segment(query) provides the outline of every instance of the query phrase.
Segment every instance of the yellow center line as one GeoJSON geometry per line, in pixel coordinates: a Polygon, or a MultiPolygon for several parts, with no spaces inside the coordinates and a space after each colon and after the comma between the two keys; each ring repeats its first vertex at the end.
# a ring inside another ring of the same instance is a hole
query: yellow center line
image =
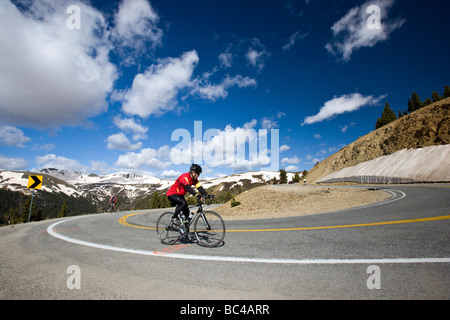
{"type": "MultiPolygon", "coordinates": [[[[446,220],[450,219],[450,214],[445,216],[441,216],[426,218],[413,219],[392,221],[378,222],[372,223],[354,224],[346,225],[330,226],[308,227],[287,228],[273,229],[259,229],[237,230],[226,230],[226,232],[263,232],[286,231],[318,230],[327,229],[349,228],[360,227],[375,226],[410,223],[423,222],[433,221],[446,220]]],[[[145,212],[139,212],[127,215],[122,217],[118,220],[120,224],[130,227],[145,229],[156,230],[156,227],[150,227],[142,226],[131,224],[126,221],[129,217],[144,213],[147,213],[145,212]]]]}

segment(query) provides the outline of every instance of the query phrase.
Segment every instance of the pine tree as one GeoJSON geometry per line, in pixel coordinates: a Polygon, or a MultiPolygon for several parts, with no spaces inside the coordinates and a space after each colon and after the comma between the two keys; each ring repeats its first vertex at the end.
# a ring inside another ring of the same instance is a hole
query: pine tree
{"type": "Polygon", "coordinates": [[[59,212],[57,217],[60,218],[66,217],[67,211],[67,206],[65,200],[62,206],[60,211],[59,212]]]}
{"type": "Polygon", "coordinates": [[[450,88],[447,84],[444,89],[444,93],[443,97],[446,98],[450,97],[450,88]]]}
{"type": "Polygon", "coordinates": [[[419,109],[423,106],[419,96],[416,92],[413,92],[411,98],[410,102],[408,104],[408,112],[410,113],[415,111],[419,109]]]}
{"type": "Polygon", "coordinates": [[[442,98],[437,91],[433,91],[435,92],[432,92],[432,98],[433,102],[436,102],[442,100],[443,96],[442,98]]]}
{"type": "Polygon", "coordinates": [[[287,174],[285,170],[281,169],[280,170],[280,184],[286,184],[287,182],[287,174]]]}
{"type": "Polygon", "coordinates": [[[433,101],[429,98],[428,98],[423,102],[422,106],[423,104],[423,107],[427,106],[433,103],[433,101]]]}
{"type": "Polygon", "coordinates": [[[22,207],[22,213],[20,218],[23,223],[28,222],[28,216],[34,216],[36,215],[36,206],[34,203],[31,210],[31,215],[30,214],[31,199],[33,197],[29,196],[26,200],[23,206],[22,207]]]}
{"type": "Polygon", "coordinates": [[[387,101],[386,101],[385,105],[381,118],[378,118],[376,124],[375,129],[376,129],[380,128],[389,123],[396,120],[398,118],[397,117],[389,105],[387,101]]]}
{"type": "Polygon", "coordinates": [[[157,192],[153,192],[153,193],[150,199],[150,209],[153,209],[160,208],[160,205],[159,196],[157,192]]]}

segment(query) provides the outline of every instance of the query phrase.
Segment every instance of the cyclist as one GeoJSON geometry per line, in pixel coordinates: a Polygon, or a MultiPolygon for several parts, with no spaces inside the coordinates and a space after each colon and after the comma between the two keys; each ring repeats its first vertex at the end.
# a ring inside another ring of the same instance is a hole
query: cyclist
{"type": "Polygon", "coordinates": [[[172,205],[176,206],[175,212],[172,217],[172,221],[178,225],[178,215],[182,212],[187,219],[190,213],[188,205],[184,197],[187,191],[194,196],[200,201],[203,201],[203,197],[207,196],[206,190],[199,184],[198,179],[199,176],[202,172],[202,167],[196,164],[192,164],[190,168],[189,172],[183,174],[178,177],[173,185],[169,189],[166,194],[168,198],[172,205]],[[192,186],[194,185],[199,192],[195,192],[192,186]]]}
{"type": "Polygon", "coordinates": [[[114,194],[110,199],[109,203],[111,207],[110,210],[111,211],[117,212],[116,211],[117,198],[114,194]]]}

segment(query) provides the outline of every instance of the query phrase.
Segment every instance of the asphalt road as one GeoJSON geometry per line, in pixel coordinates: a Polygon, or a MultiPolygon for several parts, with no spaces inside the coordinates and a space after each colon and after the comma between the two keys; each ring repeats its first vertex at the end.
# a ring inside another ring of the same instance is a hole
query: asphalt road
{"type": "Polygon", "coordinates": [[[267,220],[226,221],[227,232],[224,244],[217,248],[205,248],[193,243],[170,247],[160,243],[154,229],[157,218],[164,210],[153,210],[92,215],[17,225],[0,228],[0,299],[234,299],[271,299],[280,300],[305,299],[450,299],[450,185],[416,185],[411,186],[382,186],[393,195],[391,200],[366,207],[307,216],[267,220]]]}

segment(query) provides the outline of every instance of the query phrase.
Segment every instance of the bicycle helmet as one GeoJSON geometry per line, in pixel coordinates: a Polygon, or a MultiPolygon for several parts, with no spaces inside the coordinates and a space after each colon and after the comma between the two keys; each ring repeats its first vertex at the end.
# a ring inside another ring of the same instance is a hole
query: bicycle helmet
{"type": "Polygon", "coordinates": [[[190,168],[190,171],[193,172],[197,173],[199,176],[202,172],[202,170],[201,166],[200,166],[196,164],[192,164],[190,168]]]}

